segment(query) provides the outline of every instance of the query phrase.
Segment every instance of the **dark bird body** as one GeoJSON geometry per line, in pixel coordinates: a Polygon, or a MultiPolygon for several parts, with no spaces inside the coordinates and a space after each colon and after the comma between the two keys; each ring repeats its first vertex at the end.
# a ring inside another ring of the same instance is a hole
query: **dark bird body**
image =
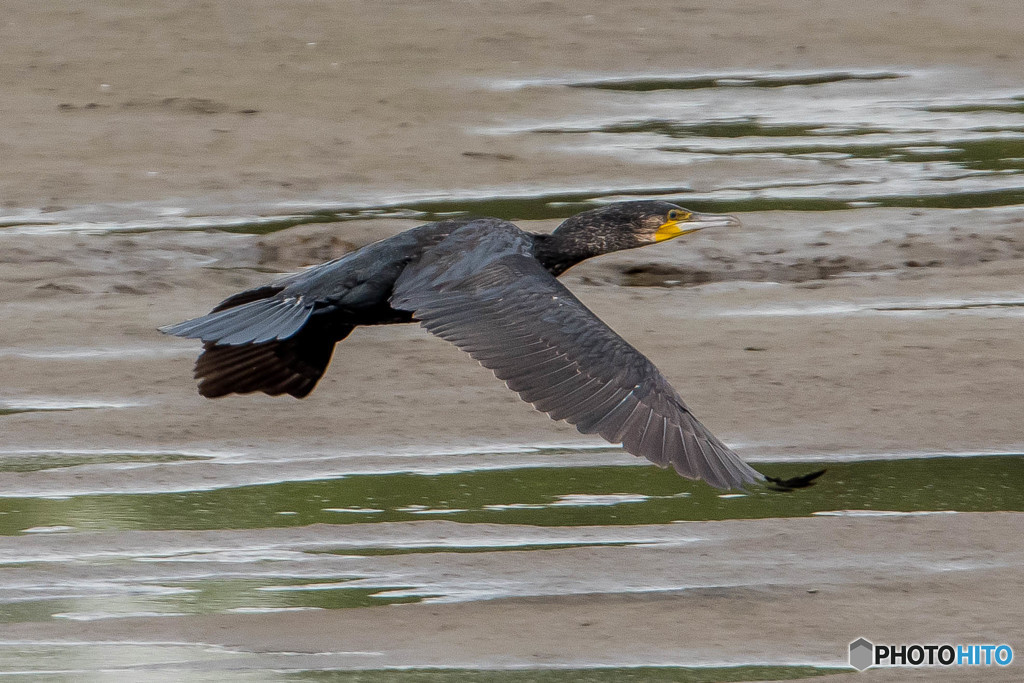
{"type": "Polygon", "coordinates": [[[625,202],[582,213],[567,220],[550,235],[526,233],[507,221],[492,218],[447,220],[423,225],[362,248],[343,257],[227,298],[206,316],[161,329],[168,334],[201,339],[205,348],[194,369],[201,395],[211,397],[259,391],[305,398],[325,371],[336,345],[357,326],[419,321],[424,328],[462,348],[535,407],[555,420],[567,420],[584,433],[595,433],[663,467],[671,465],[683,476],[704,480],[720,488],[738,487],[763,478],[699,423],[655,366],[587,309],[556,277],[580,261],[602,254],[670,239],[702,228],[736,223],[731,217],[696,214],[666,202],[625,202]]]}

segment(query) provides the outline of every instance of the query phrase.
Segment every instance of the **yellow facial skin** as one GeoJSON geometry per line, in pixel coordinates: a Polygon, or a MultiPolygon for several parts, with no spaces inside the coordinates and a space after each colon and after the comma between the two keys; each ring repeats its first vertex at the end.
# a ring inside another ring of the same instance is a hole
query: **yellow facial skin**
{"type": "Polygon", "coordinates": [[[661,242],[711,227],[736,227],[740,225],[739,220],[732,216],[726,215],[696,213],[683,210],[671,210],[666,214],[665,219],[654,233],[654,242],[661,242]]]}
{"type": "Polygon", "coordinates": [[[660,242],[697,231],[702,228],[679,225],[691,219],[692,213],[684,211],[677,211],[673,210],[668,213],[665,221],[659,226],[654,235],[655,242],[660,242]]]}

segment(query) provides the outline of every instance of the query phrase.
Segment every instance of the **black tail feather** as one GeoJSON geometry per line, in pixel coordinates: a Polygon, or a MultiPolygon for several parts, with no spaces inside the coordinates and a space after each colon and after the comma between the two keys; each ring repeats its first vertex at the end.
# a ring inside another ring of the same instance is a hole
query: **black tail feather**
{"type": "Polygon", "coordinates": [[[260,391],[270,395],[289,394],[297,398],[303,398],[311,392],[325,371],[331,359],[335,343],[348,334],[350,329],[340,334],[337,329],[330,337],[306,329],[287,339],[240,345],[220,345],[210,342],[204,343],[204,351],[197,361],[194,375],[199,382],[198,393],[210,399],[234,393],[244,394],[260,391]]]}
{"type": "Polygon", "coordinates": [[[242,292],[225,300],[205,316],[159,328],[165,334],[201,339],[205,349],[196,362],[194,374],[199,383],[199,394],[210,398],[261,391],[270,395],[289,394],[300,399],[309,394],[322,376],[331,359],[335,343],[346,337],[354,328],[338,324],[325,325],[322,320],[313,315],[314,305],[300,296],[282,296],[283,282],[242,292]]]}

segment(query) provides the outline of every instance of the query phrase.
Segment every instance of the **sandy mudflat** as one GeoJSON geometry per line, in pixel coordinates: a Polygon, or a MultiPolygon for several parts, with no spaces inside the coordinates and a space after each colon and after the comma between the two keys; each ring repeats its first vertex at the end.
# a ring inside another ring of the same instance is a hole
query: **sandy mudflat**
{"type": "MultiPolygon", "coordinates": [[[[552,581],[590,580],[599,574],[619,573],[623,561],[652,575],[680,571],[691,584],[721,586],[680,591],[590,594],[449,604],[400,605],[380,608],[151,619],[110,619],[89,624],[18,624],[6,631],[11,640],[90,639],[99,641],[207,642],[255,653],[245,666],[301,668],[312,661],[326,668],[365,668],[378,666],[537,667],[680,665],[736,665],[749,662],[839,664],[846,643],[867,632],[878,642],[1002,642],[1017,629],[1019,600],[1006,594],[1023,558],[1019,545],[1008,552],[991,530],[1020,535],[1022,515],[989,513],[874,519],[807,519],[675,524],[651,533],[681,540],[677,546],[630,548],[625,555],[615,549],[546,550],[544,563],[552,581]]],[[[485,573],[512,581],[517,570],[515,553],[500,566],[487,554],[460,555],[442,572],[471,577],[485,573]]],[[[227,533],[191,533],[176,541],[183,545],[226,547],[227,533]]],[[[293,548],[333,534],[320,528],[294,534],[293,548]]],[[[1011,669],[983,671],[986,680],[1018,680],[1011,669]]],[[[873,670],[867,680],[899,680],[909,674],[873,670]]],[[[93,537],[96,551],[115,547],[114,538],[93,537]]],[[[909,678],[928,681],[939,674],[933,669],[909,678]]],[[[453,539],[466,532],[450,523],[445,530],[453,539]]],[[[282,548],[288,547],[287,534],[277,534],[282,548]]]]}
{"type": "MultiPolygon", "coordinates": [[[[548,150],[542,137],[500,136],[478,130],[528,116],[570,117],[565,100],[544,90],[498,87],[498,81],[592,75],[769,69],[949,69],[951,75],[1024,91],[1024,14],[1014,2],[668,2],[620,3],[268,2],[9,2],[0,21],[0,213],[39,217],[95,206],[119,220],[132,220],[135,205],[217,212],[292,202],[393,199],[407,193],[490,192],[496,189],[699,185],[723,170],[712,161],[692,168],[548,150]]],[[[565,278],[580,298],[656,362],[703,421],[746,457],[812,459],[845,454],[1021,452],[1024,399],[1024,208],[964,209],[870,208],[827,213],[767,211],[744,214],[744,228],[587,263],[565,278]]],[[[574,563],[594,562],[619,574],[677,562],[678,570],[737,577],[728,587],[635,595],[619,592],[307,612],[22,623],[4,629],[4,640],[210,643],[255,653],[247,666],[259,670],[281,667],[282,652],[382,651],[373,661],[337,655],[338,666],[561,666],[769,662],[843,664],[846,644],[857,636],[900,642],[1009,642],[1023,659],[1020,513],[985,513],[904,518],[758,520],[678,524],[685,532],[717,539],[705,553],[639,549],[607,557],[587,548],[530,553],[533,570],[571,579],[574,563]]],[[[463,354],[413,327],[361,330],[345,342],[319,389],[306,402],[242,396],[211,403],[196,395],[189,375],[196,345],[155,334],[156,326],[200,314],[228,294],[269,277],[415,225],[402,219],[310,225],[266,237],[214,232],[64,233],[0,230],[0,397],[12,405],[59,399],[128,407],[2,416],[3,450],[100,449],[359,451],[472,449],[511,443],[597,443],[532,411],[463,354]]],[[[201,488],[210,471],[183,467],[162,472],[54,470],[0,473],[0,490],[28,494],[201,488]]],[[[864,680],[980,680],[977,672],[871,671],[864,680]]],[[[257,463],[233,468],[218,486],[260,482],[266,470],[257,463]]],[[[47,537],[3,538],[0,547],[14,555],[47,546],[47,537]]],[[[71,554],[119,540],[66,534],[71,554]]],[[[985,680],[1021,680],[1020,664],[983,674],[985,680]]],[[[237,530],[237,543],[261,544],[261,531],[237,530]]],[[[318,661],[290,657],[288,666],[317,668],[318,661]]],[[[547,231],[556,223],[538,220],[523,227],[547,231]]]]}
{"type": "Polygon", "coordinates": [[[503,136],[480,135],[477,129],[522,117],[571,114],[557,93],[497,88],[495,82],[579,75],[821,69],[958,68],[957,81],[985,79],[1017,86],[1023,57],[1020,13],[1014,3],[910,2],[643,2],[626,5],[602,2],[537,2],[511,6],[498,2],[303,2],[136,2],[129,9],[120,3],[85,0],[43,5],[25,0],[8,4],[0,31],[5,56],[0,71],[5,104],[0,115],[0,151],[9,170],[0,180],[0,201],[4,207],[63,207],[100,202],[155,201],[308,200],[315,196],[394,195],[425,190],[542,185],[583,186],[630,182],[663,186],[702,180],[671,166],[578,158],[547,150],[544,138],[509,148],[503,136]],[[513,159],[463,156],[463,152],[511,155],[513,159]]]}

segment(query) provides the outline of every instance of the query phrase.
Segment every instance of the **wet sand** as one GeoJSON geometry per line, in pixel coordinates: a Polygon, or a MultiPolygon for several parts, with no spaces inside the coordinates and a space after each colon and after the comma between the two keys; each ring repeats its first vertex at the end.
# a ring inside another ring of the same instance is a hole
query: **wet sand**
{"type": "MultiPolygon", "coordinates": [[[[5,214],[53,214],[89,205],[123,218],[139,206],[219,207],[348,198],[378,200],[410,193],[526,187],[699,186],[723,170],[713,162],[693,168],[547,150],[541,139],[484,134],[477,129],[531,116],[568,116],[564,101],[541,90],[493,88],[485,82],[503,79],[740,69],[940,68],[1020,89],[1024,20],[1014,3],[647,3],[638,8],[598,3],[529,5],[410,3],[382,9],[375,3],[164,3],[66,3],[51,7],[25,2],[7,11],[0,116],[0,206],[5,214]]],[[[869,208],[837,212],[744,213],[745,227],[585,264],[565,278],[576,294],[658,364],[705,424],[751,460],[893,453],[1020,452],[1024,357],[1024,209],[1004,208],[962,210],[869,208]]],[[[3,642],[208,643],[254,654],[239,669],[408,666],[527,667],[766,662],[844,665],[846,643],[861,635],[880,642],[1009,642],[1022,657],[1019,582],[1021,514],[984,513],[912,517],[791,519],[671,524],[672,533],[711,540],[694,548],[562,549],[521,554],[529,572],[553,578],[551,591],[529,598],[297,612],[5,624],[3,642]],[[601,589],[600,570],[622,579],[624,566],[646,578],[673,571],[709,588],[641,593],[601,589]],[[384,653],[377,655],[284,655],[342,651],[384,653]]],[[[0,489],[18,496],[196,488],[266,482],[268,468],[257,459],[277,452],[346,453],[493,448],[495,444],[598,444],[535,413],[461,353],[411,326],[361,330],[346,341],[317,391],[305,402],[249,396],[209,402],[196,395],[190,377],[196,345],[155,334],[156,326],[196,315],[242,287],[414,225],[410,220],[385,219],[305,226],[269,236],[173,231],[117,235],[0,230],[2,409],[65,400],[99,408],[3,415],[3,450],[145,449],[234,451],[253,458],[226,471],[194,468],[0,472],[0,489]]],[[[80,556],[94,549],[156,548],[175,531],[0,537],[0,551],[9,559],[51,549],[80,556]]],[[[250,548],[309,536],[313,546],[354,531],[318,528],[232,531],[227,543],[250,548]]],[[[464,562],[434,555],[419,571],[470,577],[498,572],[509,556],[484,553],[464,562]]],[[[976,680],[977,671],[872,671],[865,680],[976,680]]],[[[454,539],[471,532],[443,523],[422,533],[454,539]]],[[[57,564],[45,581],[72,580],[78,569],[57,564]]],[[[1016,666],[982,673],[993,680],[1018,680],[1016,666]]],[[[555,221],[523,222],[523,227],[544,231],[555,221]]],[[[183,544],[213,542],[198,531],[183,544]]],[[[316,476],[315,464],[287,476],[316,476]]]]}
{"type": "MultiPolygon", "coordinates": [[[[500,600],[238,615],[113,619],[90,623],[20,624],[9,627],[5,640],[46,641],[61,639],[124,642],[215,643],[253,655],[242,659],[241,668],[265,669],[414,667],[521,668],[617,666],[727,666],[747,663],[841,665],[846,643],[867,632],[878,642],[1002,642],[1018,628],[1018,617],[1005,590],[1017,577],[1023,553],[992,537],[993,528],[1019,536],[1023,517],[1018,514],[988,513],[864,519],[804,519],[675,524],[646,530],[657,543],[620,548],[578,548],[499,554],[464,554],[451,557],[442,570],[431,555],[403,555],[377,559],[403,566],[400,575],[434,574],[439,582],[455,576],[468,585],[522,581],[520,562],[535,564],[540,553],[549,583],[565,587],[600,586],[600,577],[620,574],[623,562],[647,574],[638,583],[661,579],[688,589],[628,590],[500,600]]],[[[308,549],[337,540],[335,530],[321,527],[267,533],[266,540],[279,549],[308,549]]],[[[236,532],[178,534],[161,552],[170,554],[175,546],[213,553],[245,542],[236,532]]],[[[465,525],[425,521],[401,535],[458,537],[510,532],[506,529],[460,529],[465,525]]],[[[119,540],[108,534],[92,535],[93,552],[126,552],[132,545],[152,545],[152,538],[132,538],[137,532],[119,540]]],[[[871,670],[868,680],[932,680],[941,673],[929,668],[926,672],[871,670]]],[[[391,525],[345,528],[352,538],[396,536],[391,525]]],[[[1016,680],[1013,666],[1005,670],[987,669],[980,675],[995,680],[1016,680]]],[[[185,670],[218,668],[198,662],[185,670]]],[[[36,553],[46,546],[35,539],[36,553]]]]}
{"type": "Polygon", "coordinates": [[[1024,59],[1019,11],[1012,3],[908,2],[708,2],[645,2],[627,7],[598,2],[533,4],[513,7],[493,1],[464,6],[441,1],[380,6],[373,2],[261,3],[257,12],[248,1],[232,0],[207,6],[191,2],[136,2],[129,13],[119,3],[84,0],[46,7],[24,0],[12,4],[0,33],[6,51],[0,79],[6,93],[0,133],[5,161],[19,170],[0,179],[0,199],[5,207],[63,207],[100,202],[164,201],[178,197],[208,201],[308,200],[315,196],[401,195],[426,190],[558,183],[578,187],[629,181],[662,186],[701,181],[671,165],[586,160],[545,149],[546,141],[506,146],[507,137],[480,135],[476,129],[506,120],[566,113],[557,94],[488,87],[487,81],[587,75],[778,69],[940,67],[967,69],[957,79],[986,79],[1019,86],[1019,65],[1024,59]]]}

